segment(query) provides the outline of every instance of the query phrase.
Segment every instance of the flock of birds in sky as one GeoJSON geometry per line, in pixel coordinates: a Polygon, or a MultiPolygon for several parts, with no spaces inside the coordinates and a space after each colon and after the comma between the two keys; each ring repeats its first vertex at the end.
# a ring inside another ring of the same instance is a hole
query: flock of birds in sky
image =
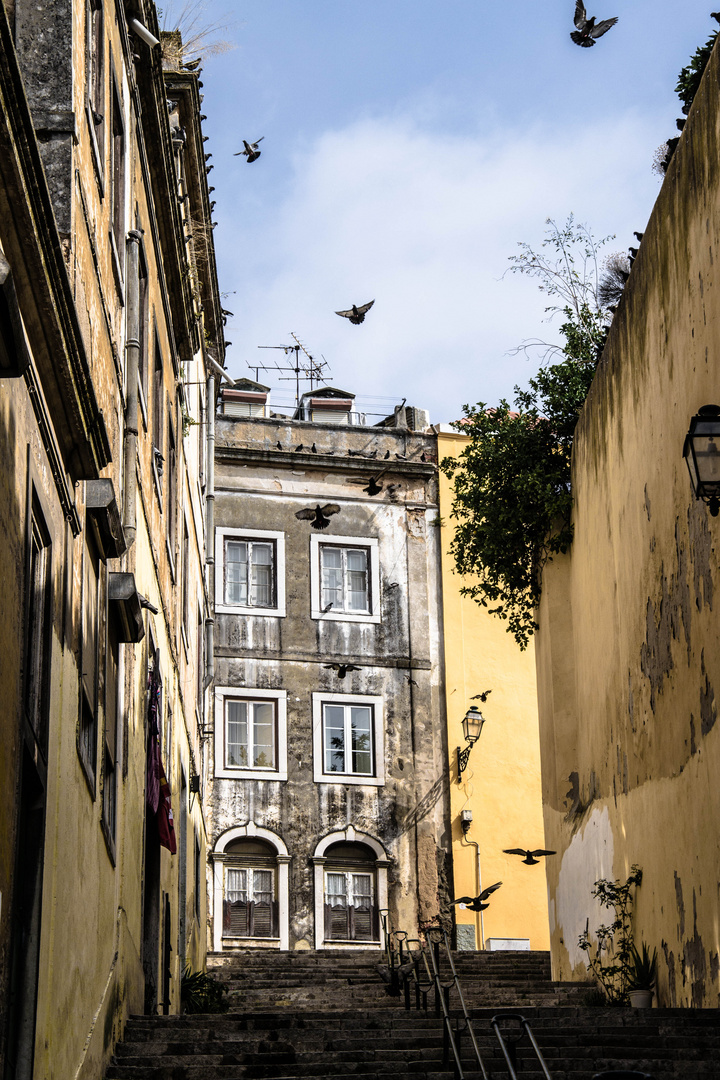
{"type": "MultiPolygon", "coordinates": [[[[595,16],[588,18],[585,6],[581,0],[576,0],[574,19],[575,31],[571,32],[570,37],[578,46],[586,48],[594,46],[597,40],[619,21],[617,17],[597,21],[595,16]]],[[[376,301],[372,300],[359,306],[353,303],[350,309],[334,312],[339,316],[347,319],[354,325],[359,325],[363,323],[368,312],[376,301]]],[[[243,149],[233,156],[244,156],[248,164],[257,161],[261,155],[259,144],[265,138],[262,136],[253,142],[249,142],[243,139],[243,149]]]]}

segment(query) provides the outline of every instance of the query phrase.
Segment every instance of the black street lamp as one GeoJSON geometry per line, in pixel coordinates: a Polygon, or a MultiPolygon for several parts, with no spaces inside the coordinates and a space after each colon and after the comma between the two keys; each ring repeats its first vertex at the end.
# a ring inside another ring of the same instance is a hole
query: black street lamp
{"type": "Polygon", "coordinates": [[[470,753],[475,742],[479,739],[485,720],[477,706],[471,706],[462,721],[463,734],[468,745],[463,749],[457,748],[458,783],[460,782],[461,774],[467,767],[470,753]]]}
{"type": "Polygon", "coordinates": [[[716,405],[705,405],[692,417],[689,430],[685,439],[683,454],[687,463],[694,495],[707,503],[711,516],[717,516],[720,511],[720,407],[716,405]]]}

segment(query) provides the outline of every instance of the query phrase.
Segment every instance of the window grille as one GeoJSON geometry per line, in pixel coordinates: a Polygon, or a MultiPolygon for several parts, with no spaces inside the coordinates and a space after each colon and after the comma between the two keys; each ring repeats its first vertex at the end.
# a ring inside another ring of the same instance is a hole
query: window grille
{"type": "Polygon", "coordinates": [[[275,544],[268,542],[228,539],[225,543],[225,586],[224,597],[226,603],[250,607],[269,608],[275,605],[275,544]]]}
{"type": "Polygon", "coordinates": [[[226,767],[276,769],[276,731],[275,702],[269,701],[231,700],[226,701],[226,767]]]}
{"type": "Polygon", "coordinates": [[[323,545],[320,550],[322,593],[321,605],[324,610],[330,605],[332,610],[358,614],[370,614],[369,562],[369,552],[366,548],[323,545]]]}
{"type": "Polygon", "coordinates": [[[325,703],[323,707],[323,724],[324,770],[326,774],[339,773],[374,776],[373,711],[372,706],[349,705],[325,703]]]}

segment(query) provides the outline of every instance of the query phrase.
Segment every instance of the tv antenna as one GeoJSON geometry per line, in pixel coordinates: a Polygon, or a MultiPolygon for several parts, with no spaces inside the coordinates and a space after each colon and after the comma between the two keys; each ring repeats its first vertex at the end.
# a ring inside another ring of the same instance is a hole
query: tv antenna
{"type": "Polygon", "coordinates": [[[288,356],[294,353],[294,363],[283,365],[277,363],[266,365],[247,365],[256,372],[256,381],[259,381],[259,371],[273,371],[289,373],[279,375],[279,381],[296,381],[296,406],[299,402],[300,396],[300,381],[309,381],[311,392],[314,388],[315,383],[319,384],[325,382],[324,371],[330,367],[323,357],[321,361],[316,360],[308,351],[294,332],[290,332],[295,344],[290,345],[270,346],[257,346],[262,349],[282,350],[288,356]],[[303,361],[299,360],[302,353],[303,361]]]}

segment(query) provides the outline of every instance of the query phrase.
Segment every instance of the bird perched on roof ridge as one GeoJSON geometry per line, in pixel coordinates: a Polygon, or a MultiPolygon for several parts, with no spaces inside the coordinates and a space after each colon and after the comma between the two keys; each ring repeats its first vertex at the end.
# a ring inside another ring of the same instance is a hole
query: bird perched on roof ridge
{"type": "Polygon", "coordinates": [[[300,520],[310,520],[312,529],[324,529],[328,527],[329,523],[329,518],[333,515],[341,512],[341,507],[336,504],[328,504],[321,507],[318,505],[314,508],[305,508],[295,513],[296,518],[300,520]]]}
{"type": "Polygon", "coordinates": [[[596,16],[588,19],[585,7],[582,0],[576,0],[574,23],[577,29],[569,35],[575,44],[585,48],[593,46],[598,38],[602,36],[614,25],[618,22],[618,16],[596,23],[596,16]]]}
{"type": "Polygon", "coordinates": [[[517,848],[513,849],[503,849],[504,853],[524,856],[522,862],[528,865],[533,865],[539,862],[538,856],[547,856],[556,854],[556,851],[541,849],[531,850],[517,848]]]}
{"type": "Polygon", "coordinates": [[[501,886],[503,882],[498,882],[485,889],[475,898],[465,897],[458,898],[452,901],[452,904],[457,904],[464,903],[469,910],[478,911],[485,910],[490,904],[481,902],[487,900],[489,896],[501,886]]]}
{"type": "Polygon", "coordinates": [[[351,323],[358,325],[363,322],[367,313],[373,305],[375,301],[373,300],[361,306],[353,304],[350,310],[335,311],[338,316],[348,318],[351,323]]]}
{"type": "Polygon", "coordinates": [[[241,151],[234,154],[233,156],[246,156],[248,163],[252,163],[261,156],[261,152],[258,148],[259,142],[263,140],[264,136],[253,142],[250,143],[243,139],[244,149],[241,151]]]}

